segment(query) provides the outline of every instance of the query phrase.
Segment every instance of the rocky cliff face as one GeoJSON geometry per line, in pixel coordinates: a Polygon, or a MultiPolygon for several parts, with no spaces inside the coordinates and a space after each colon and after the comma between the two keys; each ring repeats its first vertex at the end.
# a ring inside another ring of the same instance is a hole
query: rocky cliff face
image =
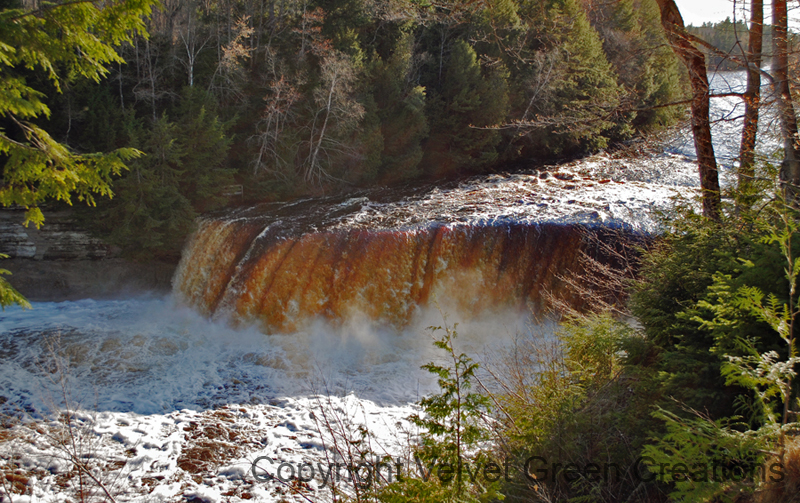
{"type": "Polygon", "coordinates": [[[110,246],[95,238],[79,227],[69,212],[61,211],[46,214],[46,224],[39,230],[31,223],[27,228],[22,225],[23,211],[5,210],[0,213],[0,252],[13,258],[51,261],[76,260],[97,260],[110,256],[110,246]]]}
{"type": "Polygon", "coordinates": [[[157,262],[145,264],[134,263],[121,258],[113,247],[92,236],[78,224],[70,211],[45,212],[45,224],[40,230],[31,225],[23,227],[23,211],[3,210],[0,214],[0,253],[8,255],[9,259],[0,261],[0,267],[13,272],[8,281],[24,295],[33,301],[49,301],[72,300],[82,298],[108,298],[140,293],[147,291],[168,292],[175,265],[157,262]]]}

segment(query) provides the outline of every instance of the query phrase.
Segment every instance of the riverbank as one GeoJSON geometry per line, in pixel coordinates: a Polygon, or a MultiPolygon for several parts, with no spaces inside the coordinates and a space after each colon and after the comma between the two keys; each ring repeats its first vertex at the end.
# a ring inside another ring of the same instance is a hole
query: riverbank
{"type": "Polygon", "coordinates": [[[45,211],[45,223],[39,230],[32,224],[26,227],[22,226],[23,210],[5,209],[0,212],[0,253],[6,254],[10,258],[0,261],[0,268],[7,269],[12,273],[9,280],[16,289],[31,301],[62,301],[89,298],[101,299],[120,298],[149,292],[165,294],[171,290],[171,281],[176,265],[154,260],[144,263],[137,263],[121,257],[118,249],[89,234],[77,221],[71,210],[45,211]]]}

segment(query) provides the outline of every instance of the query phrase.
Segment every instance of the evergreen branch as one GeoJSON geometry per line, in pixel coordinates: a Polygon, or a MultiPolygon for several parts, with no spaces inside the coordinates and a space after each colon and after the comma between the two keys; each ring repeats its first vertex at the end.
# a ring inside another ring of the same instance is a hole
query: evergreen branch
{"type": "Polygon", "coordinates": [[[63,7],[67,7],[75,5],[89,3],[93,4],[99,0],[72,0],[59,4],[51,4],[49,3],[37,9],[16,15],[6,19],[5,21],[13,22],[26,17],[35,16],[41,13],[46,13],[63,7]]]}

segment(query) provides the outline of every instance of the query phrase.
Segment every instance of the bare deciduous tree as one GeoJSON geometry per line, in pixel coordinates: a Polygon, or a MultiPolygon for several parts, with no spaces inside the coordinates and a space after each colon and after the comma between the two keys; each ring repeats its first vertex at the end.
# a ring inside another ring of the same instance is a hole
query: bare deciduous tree
{"type": "Polygon", "coordinates": [[[320,182],[326,178],[332,177],[323,160],[335,152],[343,152],[348,150],[347,145],[337,139],[336,133],[343,133],[353,129],[363,117],[365,113],[364,107],[356,100],[351,95],[356,78],[356,69],[350,57],[332,50],[321,63],[321,86],[313,91],[313,103],[316,108],[313,120],[309,128],[309,151],[302,167],[303,178],[307,182],[320,182]]]}
{"type": "Polygon", "coordinates": [[[302,97],[300,88],[304,82],[296,76],[293,78],[283,71],[282,65],[277,56],[271,50],[267,49],[267,59],[269,71],[269,76],[267,86],[268,94],[264,99],[266,103],[261,120],[257,126],[257,132],[252,138],[258,145],[258,153],[256,158],[253,162],[254,167],[253,172],[255,176],[262,170],[272,173],[280,178],[287,179],[287,175],[294,167],[293,147],[286,145],[287,139],[284,133],[287,127],[293,124],[297,118],[296,106],[302,97]]]}
{"type": "Polygon", "coordinates": [[[178,29],[178,35],[182,43],[185,54],[185,59],[179,58],[180,63],[185,67],[188,75],[188,83],[189,87],[193,87],[194,83],[194,71],[197,60],[201,52],[212,38],[210,34],[206,34],[202,33],[202,28],[197,19],[197,14],[199,7],[191,0],[184,5],[184,16],[181,20],[178,29]]]}

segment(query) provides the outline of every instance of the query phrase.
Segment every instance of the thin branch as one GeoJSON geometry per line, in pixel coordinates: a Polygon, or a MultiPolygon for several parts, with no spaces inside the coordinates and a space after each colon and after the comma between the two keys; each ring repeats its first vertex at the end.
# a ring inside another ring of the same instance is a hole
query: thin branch
{"type": "Polygon", "coordinates": [[[88,3],[95,3],[96,0],[74,0],[60,4],[51,4],[43,6],[35,10],[14,16],[5,20],[6,21],[13,22],[19,19],[47,12],[63,7],[73,6],[74,5],[88,3]]]}

